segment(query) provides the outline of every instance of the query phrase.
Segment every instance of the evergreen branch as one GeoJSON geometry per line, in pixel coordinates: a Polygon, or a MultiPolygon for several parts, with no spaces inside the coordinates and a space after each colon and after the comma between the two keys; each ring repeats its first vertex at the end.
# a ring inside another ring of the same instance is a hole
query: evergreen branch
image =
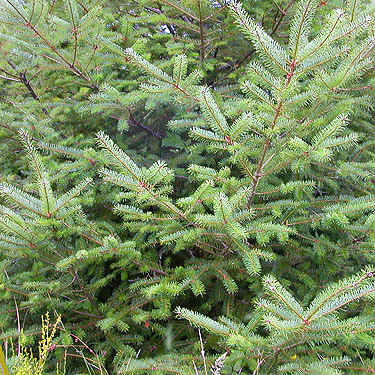
{"type": "MultiPolygon", "coordinates": [[[[325,34],[321,41],[311,50],[306,54],[302,54],[304,55],[300,57],[300,61],[305,60],[316,53],[317,51],[326,45],[326,42],[331,42],[330,40],[331,34],[332,36],[335,30],[336,30],[339,23],[345,15],[344,12],[338,12],[337,17],[329,30],[325,34]]],[[[312,42],[310,42],[310,44],[316,42],[316,40],[319,40],[319,37],[315,37],[317,38],[312,42]]]]}
{"type": "Polygon", "coordinates": [[[31,195],[11,185],[3,182],[0,186],[0,193],[5,196],[6,200],[11,203],[16,204],[18,208],[23,208],[34,213],[38,215],[47,217],[47,215],[41,211],[41,206],[40,201],[31,195]]]}
{"type": "Polygon", "coordinates": [[[205,328],[205,329],[214,333],[223,335],[227,336],[230,332],[228,328],[222,324],[219,323],[196,312],[183,308],[177,306],[176,314],[179,319],[185,319],[195,326],[205,328]]]}
{"type": "Polygon", "coordinates": [[[140,170],[136,164],[120,149],[116,146],[110,138],[102,132],[97,133],[97,141],[100,146],[105,149],[108,153],[112,157],[116,164],[120,166],[131,176],[136,180],[141,183],[143,182],[140,176],[140,170]]]}
{"type": "Polygon", "coordinates": [[[207,116],[214,121],[210,123],[215,131],[220,131],[222,136],[225,136],[228,128],[228,126],[225,118],[222,114],[220,110],[210,92],[208,88],[202,88],[199,93],[198,98],[202,109],[207,116]]]}
{"type": "Polygon", "coordinates": [[[270,275],[263,278],[263,284],[265,289],[274,297],[278,300],[282,302],[282,304],[292,311],[299,319],[304,320],[303,316],[304,312],[303,308],[299,304],[286,289],[285,290],[279,282],[276,279],[270,275]]]}
{"type": "Polygon", "coordinates": [[[288,73],[283,65],[286,64],[286,54],[285,50],[268,35],[265,32],[265,31],[252,20],[251,20],[243,9],[240,3],[236,1],[231,2],[229,8],[232,14],[235,18],[235,22],[239,27],[251,40],[254,44],[256,49],[271,61],[276,66],[283,72],[286,74],[288,73]],[[278,57],[279,61],[275,58],[278,57]]]}
{"type": "Polygon", "coordinates": [[[188,12],[187,10],[180,7],[172,2],[171,2],[167,0],[160,0],[163,2],[176,9],[192,19],[199,21],[199,18],[188,12]]]}
{"type": "Polygon", "coordinates": [[[75,187],[66,193],[60,198],[56,201],[56,206],[52,212],[51,211],[52,214],[58,211],[63,207],[68,204],[71,204],[71,201],[75,198],[87,187],[92,183],[92,179],[90,178],[86,178],[86,179],[82,181],[75,187]]]}
{"type": "Polygon", "coordinates": [[[303,0],[298,3],[298,9],[293,19],[291,27],[290,36],[290,46],[292,50],[292,61],[297,61],[298,55],[298,49],[302,40],[300,40],[304,37],[306,38],[309,32],[311,21],[314,15],[315,11],[317,7],[318,0],[303,0]]]}
{"type": "Polygon", "coordinates": [[[344,280],[340,283],[333,285],[327,290],[320,293],[310,305],[306,319],[311,321],[332,313],[349,303],[370,294],[374,292],[375,288],[372,284],[368,284],[370,279],[374,277],[374,272],[370,269],[369,269],[363,273],[344,280]],[[328,309],[317,315],[320,310],[327,306],[330,301],[334,303],[333,307],[328,309]],[[361,292],[358,293],[356,289],[362,285],[370,287],[361,292]],[[341,295],[345,296],[344,300],[340,303],[335,303],[335,299],[341,295]],[[353,295],[346,293],[346,292],[351,289],[353,290],[353,295]]]}
{"type": "Polygon", "coordinates": [[[43,202],[45,214],[49,217],[51,216],[51,212],[55,206],[55,201],[47,174],[41,161],[40,157],[36,151],[33,144],[31,139],[29,133],[22,128],[19,133],[22,141],[27,151],[30,162],[33,169],[36,173],[36,180],[39,190],[39,194],[43,202]]]}
{"type": "Polygon", "coordinates": [[[200,45],[200,59],[201,65],[202,67],[205,57],[205,32],[204,28],[202,12],[201,7],[201,0],[197,0],[198,11],[199,25],[200,45]]]}

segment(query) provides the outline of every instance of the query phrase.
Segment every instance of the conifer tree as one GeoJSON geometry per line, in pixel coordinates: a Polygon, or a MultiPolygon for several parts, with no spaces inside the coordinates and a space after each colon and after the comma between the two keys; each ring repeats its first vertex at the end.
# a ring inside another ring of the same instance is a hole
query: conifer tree
{"type": "MultiPolygon", "coordinates": [[[[61,314],[66,330],[60,335],[60,357],[64,346],[75,347],[75,339],[85,340],[90,351],[115,374],[175,373],[186,374],[271,374],[276,373],[353,374],[373,368],[374,317],[372,309],[375,289],[373,264],[375,204],[373,193],[374,160],[371,104],[373,99],[374,4],[363,0],[327,5],[317,0],[279,2],[270,12],[277,19],[258,22],[256,13],[267,14],[268,2],[249,12],[241,2],[181,1],[123,3],[125,16],[115,10],[122,4],[115,2],[101,8],[96,2],[81,3],[71,0],[57,2],[0,0],[2,52],[0,69],[7,95],[2,101],[1,124],[6,156],[0,184],[1,311],[1,338],[18,337],[13,310],[27,310],[25,334],[33,335],[39,316],[47,310],[61,314]],[[233,56],[233,46],[240,49],[244,56],[233,56]],[[165,51],[166,39],[174,54],[165,51]]],[[[87,371],[78,361],[69,368],[71,374],[87,371]]]]}
{"type": "MultiPolygon", "coordinates": [[[[142,226],[151,233],[150,244],[169,245],[173,253],[194,249],[209,252],[201,266],[202,258],[192,260],[188,275],[181,270],[181,276],[173,272],[173,279],[180,277],[180,288],[189,287],[195,295],[206,294],[205,286],[216,277],[229,295],[243,290],[237,285],[244,279],[233,271],[242,265],[250,276],[261,273],[261,259],[276,261],[277,274],[301,275],[306,287],[297,288],[307,301],[315,296],[305,288],[311,286],[314,268],[309,272],[284,268],[296,254],[287,248],[303,250],[301,256],[313,262],[317,250],[324,254],[331,248],[335,252],[325,261],[326,273],[337,274],[339,248],[345,246],[345,254],[360,248],[350,234],[357,229],[370,235],[362,237],[363,242],[371,237],[365,214],[373,210],[374,202],[371,194],[371,174],[366,163],[350,162],[345,151],[356,146],[359,137],[348,125],[350,114],[359,105],[367,106],[358,83],[372,66],[371,53],[374,45],[369,5],[354,23],[346,10],[338,10],[329,15],[321,32],[311,38],[311,23],[319,2],[300,1],[291,24],[288,46],[284,47],[271,37],[247,15],[239,3],[233,2],[230,7],[238,27],[253,44],[263,63],[253,62],[248,66],[248,74],[235,98],[227,100],[198,83],[196,70],[187,75],[187,63],[185,55],[176,56],[173,74],[169,74],[147,61],[131,49],[123,50],[108,43],[108,47],[138,67],[150,78],[141,87],[142,92],[149,95],[150,104],[173,103],[190,108],[197,108],[194,115],[169,122],[170,129],[181,131],[187,129],[191,138],[200,144],[194,151],[220,154],[220,172],[206,165],[189,166],[192,180],[199,186],[191,196],[178,199],[175,204],[157,188],[155,182],[138,171],[117,148],[102,134],[98,135],[100,144],[128,171],[124,174],[108,170],[101,171],[105,180],[123,187],[128,193],[119,196],[120,200],[136,198],[132,206],[119,204],[116,209],[123,217],[128,228],[139,232],[141,223],[148,214],[148,221],[142,226]],[[354,183],[349,196],[336,195],[350,180],[354,183]],[[269,244],[283,249],[276,253],[269,244]],[[152,211],[145,211],[150,205],[154,207],[152,211]],[[358,38],[364,41],[358,46],[358,38]],[[156,217],[155,208],[160,212],[156,217]]],[[[311,329],[310,315],[304,317],[303,309],[274,279],[267,279],[271,290],[278,289],[278,304],[272,304],[276,317],[268,316],[264,318],[270,330],[274,329],[283,336],[290,330],[293,339],[285,340],[294,348],[300,339],[293,332],[293,324],[299,331],[304,325],[311,329]],[[282,315],[283,307],[299,316],[300,322],[282,315]],[[280,323],[279,318],[292,320],[288,323],[280,323]]],[[[286,365],[279,369],[285,372],[312,371],[333,372],[332,366],[343,360],[313,361],[304,365],[286,365]]],[[[315,327],[321,334],[316,340],[327,340],[323,332],[333,332],[336,326],[342,336],[348,326],[353,334],[351,323],[341,323],[336,314],[332,327],[326,319],[315,327]]],[[[163,279],[144,290],[150,296],[177,293],[179,285],[168,283],[163,279]]],[[[332,296],[320,297],[322,308],[333,312],[356,298],[351,292],[346,303],[343,296],[331,302],[332,296]],[[323,308],[326,298],[332,304],[323,308]]],[[[179,309],[178,314],[207,329],[205,316],[184,314],[179,309]]],[[[264,354],[258,347],[259,355],[249,365],[254,372],[264,354]]],[[[237,306],[228,299],[228,313],[233,314],[237,306]]],[[[334,294],[349,287],[336,286],[334,294]]],[[[159,183],[166,184],[170,181],[160,176],[159,183]]],[[[309,344],[315,339],[303,334],[309,344]]],[[[210,301],[211,309],[215,300],[216,294],[210,301]]],[[[272,355],[271,370],[276,359],[272,355]]],[[[144,229],[141,242],[145,244],[144,229]]],[[[368,294],[374,290],[369,285],[368,294]]],[[[169,190],[161,187],[163,193],[169,190]]]]}

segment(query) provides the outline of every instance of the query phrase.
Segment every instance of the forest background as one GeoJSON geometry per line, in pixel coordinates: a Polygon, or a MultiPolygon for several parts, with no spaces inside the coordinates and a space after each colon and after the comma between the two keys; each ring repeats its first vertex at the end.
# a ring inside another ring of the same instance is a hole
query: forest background
{"type": "Polygon", "coordinates": [[[374,153],[374,2],[363,0],[276,0],[258,1],[164,0],[156,1],[0,0],[0,301],[0,341],[10,373],[19,375],[38,374],[355,374],[375,372],[374,248],[375,244],[374,153]]]}

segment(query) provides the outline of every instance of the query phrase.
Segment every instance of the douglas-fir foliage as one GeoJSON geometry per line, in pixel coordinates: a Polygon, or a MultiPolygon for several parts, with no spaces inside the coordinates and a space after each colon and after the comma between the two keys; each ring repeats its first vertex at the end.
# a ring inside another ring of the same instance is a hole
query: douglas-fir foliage
{"type": "Polygon", "coordinates": [[[82,3],[71,0],[53,2],[0,0],[1,94],[0,120],[4,166],[0,184],[1,311],[2,340],[20,336],[16,319],[24,321],[24,333],[33,337],[38,316],[48,310],[62,316],[63,324],[55,357],[60,361],[68,348],[78,349],[93,360],[67,362],[67,373],[104,373],[103,364],[112,374],[309,374],[356,374],[374,369],[374,225],[375,221],[373,127],[374,3],[363,1],[277,1],[277,10],[263,2],[253,2],[253,8],[238,1],[219,2],[209,0],[144,2],[82,3]]]}

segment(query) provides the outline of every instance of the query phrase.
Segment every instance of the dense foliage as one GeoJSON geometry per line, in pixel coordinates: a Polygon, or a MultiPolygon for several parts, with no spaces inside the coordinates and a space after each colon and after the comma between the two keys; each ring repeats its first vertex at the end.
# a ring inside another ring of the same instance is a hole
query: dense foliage
{"type": "Polygon", "coordinates": [[[375,316],[374,310],[375,278],[374,119],[372,109],[374,93],[375,2],[363,0],[298,0],[256,1],[168,0],[152,1],[0,0],[0,194],[0,337],[9,367],[18,375],[30,372],[69,374],[353,374],[374,372],[375,316]],[[40,317],[48,312],[55,317],[50,339],[44,322],[40,341],[40,317]],[[22,347],[39,348],[39,362],[22,347]]]}

